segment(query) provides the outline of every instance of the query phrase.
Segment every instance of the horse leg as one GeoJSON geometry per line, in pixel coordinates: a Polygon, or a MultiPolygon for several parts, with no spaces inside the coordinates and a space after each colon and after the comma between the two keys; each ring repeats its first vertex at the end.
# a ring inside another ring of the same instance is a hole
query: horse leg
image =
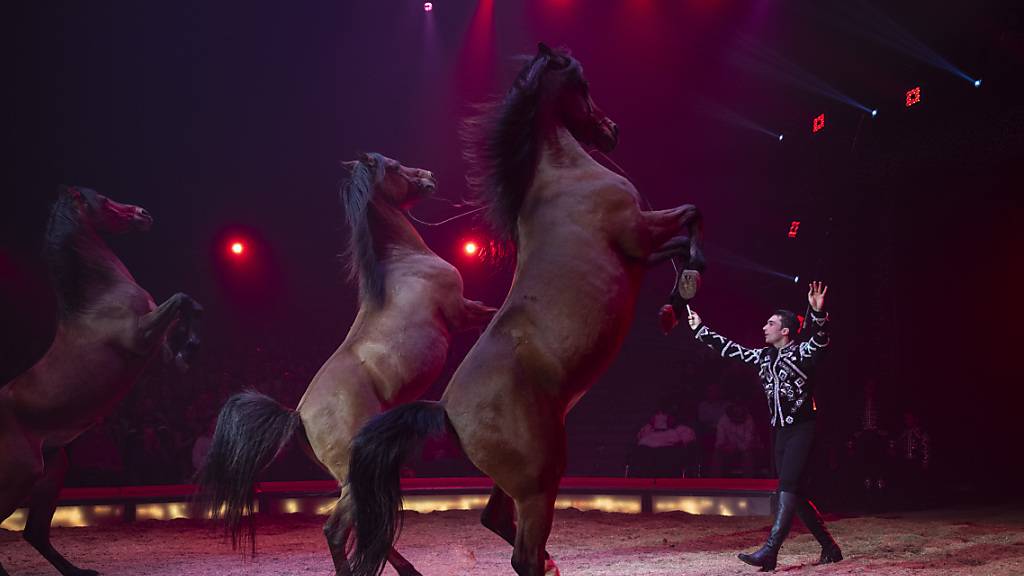
{"type": "Polygon", "coordinates": [[[685,254],[689,254],[690,250],[690,236],[680,235],[670,239],[656,249],[647,259],[647,265],[651,267],[661,263],[671,258],[685,254]]]}
{"type": "Polygon", "coordinates": [[[406,559],[393,547],[392,547],[388,555],[388,561],[400,576],[422,576],[411,563],[406,559]]]}
{"type": "Polygon", "coordinates": [[[335,568],[336,576],[351,576],[351,569],[347,558],[346,547],[352,528],[349,512],[346,504],[347,496],[347,488],[343,488],[342,493],[337,502],[324,527],[324,532],[335,568]]]}
{"type": "Polygon", "coordinates": [[[518,523],[511,565],[519,576],[543,576],[547,573],[557,574],[557,567],[545,559],[545,546],[551,530],[555,497],[557,490],[557,484],[546,491],[516,500],[518,523]],[[545,572],[549,565],[551,572],[545,572]]]}
{"type": "MultiPolygon", "coordinates": [[[[0,414],[0,523],[7,519],[18,507],[21,502],[32,492],[32,488],[43,476],[44,465],[40,454],[26,441],[22,431],[13,425],[14,417],[7,419],[8,415],[0,414]],[[8,425],[4,425],[5,419],[8,425]]],[[[9,576],[5,569],[0,563],[0,576],[9,576]]]]}
{"type": "Polygon", "coordinates": [[[140,318],[139,324],[141,344],[145,349],[151,349],[166,339],[171,328],[180,320],[184,320],[184,329],[186,333],[183,346],[177,351],[172,351],[176,363],[179,369],[187,368],[188,357],[198,346],[198,338],[193,328],[197,329],[199,316],[203,308],[191,297],[183,293],[176,293],[152,311],[140,318]]]}
{"type": "Polygon", "coordinates": [[[29,513],[23,537],[64,576],[97,576],[98,572],[76,567],[53,548],[50,539],[50,526],[57,504],[57,500],[68,466],[68,461],[65,449],[61,448],[44,455],[44,475],[34,486],[29,502],[29,513]]]}
{"type": "Polygon", "coordinates": [[[505,540],[511,545],[515,546],[516,528],[514,517],[515,503],[499,486],[494,485],[487,504],[481,514],[481,524],[505,540]]]}

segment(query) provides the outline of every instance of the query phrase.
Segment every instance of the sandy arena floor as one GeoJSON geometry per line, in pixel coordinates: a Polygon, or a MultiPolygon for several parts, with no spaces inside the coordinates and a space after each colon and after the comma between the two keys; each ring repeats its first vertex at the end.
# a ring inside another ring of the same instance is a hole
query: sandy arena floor
{"type": "MultiPolygon", "coordinates": [[[[1024,510],[972,509],[827,519],[848,560],[834,566],[813,567],[819,547],[801,527],[796,528],[780,556],[779,571],[786,574],[920,576],[956,574],[995,576],[1024,576],[1024,510]]],[[[140,522],[113,527],[53,529],[53,544],[79,566],[98,570],[105,575],[189,576],[198,575],[329,575],[334,573],[320,530],[323,518],[294,515],[264,519],[258,527],[259,555],[251,561],[232,551],[219,532],[208,523],[190,520],[140,522]]],[[[571,511],[557,511],[549,549],[565,576],[665,576],[757,573],[734,558],[737,551],[755,549],[766,535],[768,519],[667,514],[648,516],[571,511]]],[[[477,513],[457,511],[408,516],[398,549],[426,576],[514,574],[509,563],[511,548],[477,523],[477,513]]],[[[0,561],[13,576],[57,575],[56,571],[20,539],[20,533],[0,530],[0,561]]]]}

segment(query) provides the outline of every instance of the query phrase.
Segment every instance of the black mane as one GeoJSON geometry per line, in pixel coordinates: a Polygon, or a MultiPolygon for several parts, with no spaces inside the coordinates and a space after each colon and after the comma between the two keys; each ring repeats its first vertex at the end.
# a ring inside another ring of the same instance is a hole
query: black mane
{"type": "MultiPolygon", "coordinates": [[[[95,258],[87,257],[82,251],[83,246],[75,241],[77,237],[83,234],[95,234],[85,223],[81,222],[78,199],[65,188],[61,187],[58,197],[50,212],[44,242],[44,256],[57,293],[60,316],[65,316],[78,310],[84,303],[87,287],[96,280],[106,276],[106,270],[96,262],[95,258]]],[[[96,205],[95,191],[83,188],[76,188],[91,207],[96,205]]]]}
{"type": "Polygon", "coordinates": [[[370,153],[354,165],[348,178],[343,184],[341,190],[341,201],[345,210],[347,223],[350,231],[349,243],[343,256],[347,263],[349,280],[359,280],[361,298],[368,298],[377,303],[384,302],[384,283],[383,270],[377,257],[368,219],[368,212],[375,188],[385,177],[385,160],[380,154],[370,153]]]}
{"type": "Polygon", "coordinates": [[[518,241],[517,220],[526,194],[531,184],[539,159],[540,143],[538,139],[537,113],[539,108],[541,81],[550,62],[557,59],[567,63],[561,70],[569,69],[581,74],[579,64],[564,48],[551,52],[542,51],[523,66],[511,88],[504,98],[480,105],[478,114],[463,122],[462,135],[467,146],[464,155],[472,167],[467,179],[470,188],[476,196],[476,202],[487,206],[487,217],[501,240],[514,244],[518,241]]]}

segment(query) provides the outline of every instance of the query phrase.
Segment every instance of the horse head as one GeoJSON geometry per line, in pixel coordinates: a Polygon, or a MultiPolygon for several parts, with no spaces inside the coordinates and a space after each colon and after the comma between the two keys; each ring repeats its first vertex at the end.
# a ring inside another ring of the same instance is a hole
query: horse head
{"type": "Polygon", "coordinates": [[[536,86],[541,117],[547,116],[566,127],[577,141],[586,146],[595,146],[603,152],[610,152],[615,148],[618,138],[618,127],[594,103],[581,64],[564,49],[553,50],[543,43],[539,43],[537,53],[521,72],[514,89],[527,89],[531,86],[536,86]]]}
{"type": "Polygon", "coordinates": [[[85,225],[102,234],[120,234],[139,231],[148,231],[153,223],[153,219],[145,209],[139,206],[117,202],[89,188],[71,186],[60,188],[59,195],[71,203],[80,223],[85,225]]]}
{"type": "MultiPolygon", "coordinates": [[[[423,198],[432,195],[436,189],[436,179],[430,171],[416,168],[405,167],[395,160],[376,153],[362,154],[359,160],[343,162],[343,166],[349,171],[349,177],[342,187],[341,195],[351,236],[346,253],[349,264],[349,279],[359,279],[362,295],[379,302],[383,300],[383,272],[379,263],[374,234],[371,230],[369,210],[372,205],[383,211],[404,211],[423,198]]],[[[392,223],[400,221],[419,238],[405,218],[391,218],[392,223]]],[[[385,236],[389,232],[377,231],[385,236]]],[[[383,236],[376,242],[384,242],[383,236]]]]}
{"type": "Polygon", "coordinates": [[[400,162],[377,153],[363,153],[360,160],[343,162],[343,166],[349,170],[351,175],[350,182],[361,176],[369,181],[371,188],[370,202],[379,202],[389,206],[403,210],[408,208],[420,200],[434,194],[437,186],[436,177],[428,170],[403,166],[400,162]]]}

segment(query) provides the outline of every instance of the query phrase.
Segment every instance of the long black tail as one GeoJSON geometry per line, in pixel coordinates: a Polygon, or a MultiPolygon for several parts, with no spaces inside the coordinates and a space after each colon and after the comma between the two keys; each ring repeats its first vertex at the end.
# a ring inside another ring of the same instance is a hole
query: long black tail
{"type": "Polygon", "coordinates": [[[253,517],[253,494],[256,475],[270,464],[301,425],[298,413],[287,408],[268,396],[252,391],[245,391],[229,398],[220,412],[208,457],[196,475],[199,501],[205,512],[215,518],[223,516],[234,549],[247,537],[251,543],[251,553],[255,554],[255,529],[253,517]],[[248,533],[242,534],[242,516],[248,517],[248,533]]]}
{"type": "Polygon", "coordinates": [[[354,576],[378,576],[396,539],[401,523],[400,468],[414,449],[427,437],[445,432],[447,420],[443,405],[433,402],[420,401],[396,407],[376,417],[364,426],[352,442],[349,478],[349,484],[356,534],[356,544],[350,561],[354,576]]]}

